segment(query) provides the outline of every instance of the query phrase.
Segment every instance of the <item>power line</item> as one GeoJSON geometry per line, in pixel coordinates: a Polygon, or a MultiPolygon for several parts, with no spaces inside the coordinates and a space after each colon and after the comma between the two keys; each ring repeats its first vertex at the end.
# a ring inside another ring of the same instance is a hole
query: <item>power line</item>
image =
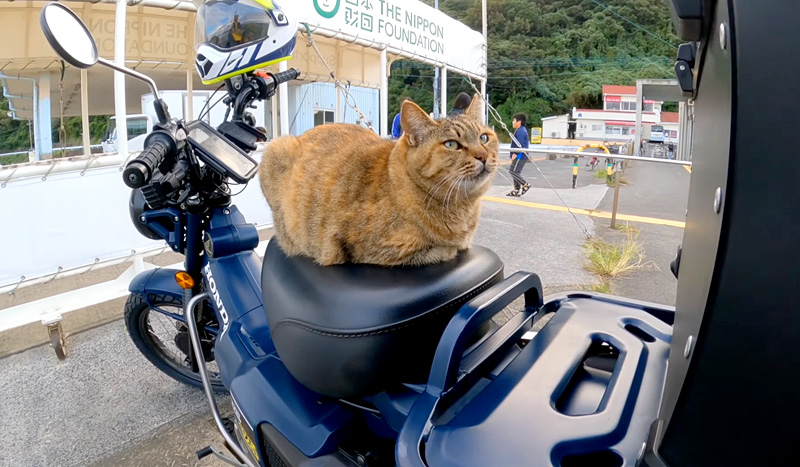
{"type": "MultiPolygon", "coordinates": [[[[530,59],[514,61],[508,60],[496,60],[488,62],[489,68],[510,68],[530,66],[550,67],[550,68],[582,66],[597,65],[615,63],[619,64],[663,62],[665,64],[671,64],[672,60],[666,57],[660,56],[644,56],[642,57],[595,58],[542,59],[530,59]]],[[[395,63],[392,69],[423,69],[423,67],[418,65],[401,63],[395,63]]]]}
{"type": "Polygon", "coordinates": [[[616,12],[606,5],[596,0],[591,0],[596,4],[602,7],[606,10],[623,20],[643,31],[649,35],[657,39],[663,43],[674,48],[678,46],[669,42],[663,38],[645,28],[640,24],[633,21],[627,18],[616,12]]]}

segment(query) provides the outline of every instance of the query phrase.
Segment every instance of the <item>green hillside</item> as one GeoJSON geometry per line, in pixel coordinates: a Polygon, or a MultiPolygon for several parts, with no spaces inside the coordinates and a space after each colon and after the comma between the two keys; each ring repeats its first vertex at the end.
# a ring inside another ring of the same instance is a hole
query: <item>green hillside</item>
{"type": "MultiPolygon", "coordinates": [[[[661,0],[488,0],[489,66],[488,92],[490,101],[510,125],[510,116],[518,112],[528,113],[531,125],[539,125],[542,117],[562,113],[573,107],[599,107],[601,103],[601,88],[603,84],[633,85],[638,78],[674,78],[673,66],[679,41],[674,34],[667,4],[661,0]]],[[[426,108],[432,108],[432,69],[409,61],[398,61],[393,65],[390,83],[390,116],[398,111],[400,98],[409,96],[426,108]]],[[[481,31],[481,0],[439,0],[440,9],[476,30],[481,31]]],[[[456,93],[472,89],[462,77],[451,74],[448,78],[448,98],[452,101],[456,93]]],[[[432,6],[434,0],[422,0],[432,6]]]]}

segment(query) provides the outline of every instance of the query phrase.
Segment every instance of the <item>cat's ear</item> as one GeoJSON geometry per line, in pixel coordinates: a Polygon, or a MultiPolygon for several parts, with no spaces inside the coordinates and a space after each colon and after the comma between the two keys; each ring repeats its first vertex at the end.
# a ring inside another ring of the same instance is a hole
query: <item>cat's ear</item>
{"type": "Polygon", "coordinates": [[[472,119],[482,124],[485,122],[485,109],[484,102],[482,98],[479,94],[475,94],[470,105],[466,111],[466,115],[472,119]]]}
{"type": "Polygon", "coordinates": [[[401,126],[409,144],[415,147],[427,134],[427,133],[438,125],[434,120],[429,117],[427,113],[416,104],[410,100],[406,100],[401,107],[401,126]]]}

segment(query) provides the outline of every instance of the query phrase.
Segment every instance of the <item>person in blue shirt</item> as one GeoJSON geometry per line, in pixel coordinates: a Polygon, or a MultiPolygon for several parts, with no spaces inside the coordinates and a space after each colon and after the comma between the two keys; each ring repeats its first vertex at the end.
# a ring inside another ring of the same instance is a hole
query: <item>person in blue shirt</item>
{"type": "Polygon", "coordinates": [[[391,131],[393,139],[398,139],[402,136],[403,132],[401,125],[401,115],[399,112],[394,118],[391,131]]]}
{"type": "MultiPolygon", "coordinates": [[[[393,121],[391,131],[393,139],[398,139],[402,136],[403,132],[401,125],[401,114],[402,113],[398,112],[393,121]]],[[[402,109],[402,104],[407,100],[411,100],[408,98],[404,98],[401,102],[400,106],[402,109]]]]}
{"type": "MultiPolygon", "coordinates": [[[[530,189],[530,185],[522,176],[522,170],[529,159],[525,152],[521,152],[516,153],[511,152],[509,157],[513,159],[509,171],[513,179],[514,189],[506,195],[517,197],[524,195],[530,189]]],[[[525,114],[520,113],[513,116],[512,126],[515,130],[514,139],[511,144],[511,148],[529,148],[529,136],[526,128],[527,118],[525,114]]]]}

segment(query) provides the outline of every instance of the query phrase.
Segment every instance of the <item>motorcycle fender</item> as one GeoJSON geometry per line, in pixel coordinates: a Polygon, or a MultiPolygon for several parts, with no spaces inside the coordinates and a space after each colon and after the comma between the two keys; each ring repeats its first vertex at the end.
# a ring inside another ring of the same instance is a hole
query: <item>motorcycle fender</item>
{"type": "Polygon", "coordinates": [[[131,293],[138,294],[146,297],[149,294],[158,294],[179,297],[183,297],[183,291],[176,282],[175,275],[179,270],[174,269],[160,268],[142,272],[135,276],[128,288],[131,293]]]}

